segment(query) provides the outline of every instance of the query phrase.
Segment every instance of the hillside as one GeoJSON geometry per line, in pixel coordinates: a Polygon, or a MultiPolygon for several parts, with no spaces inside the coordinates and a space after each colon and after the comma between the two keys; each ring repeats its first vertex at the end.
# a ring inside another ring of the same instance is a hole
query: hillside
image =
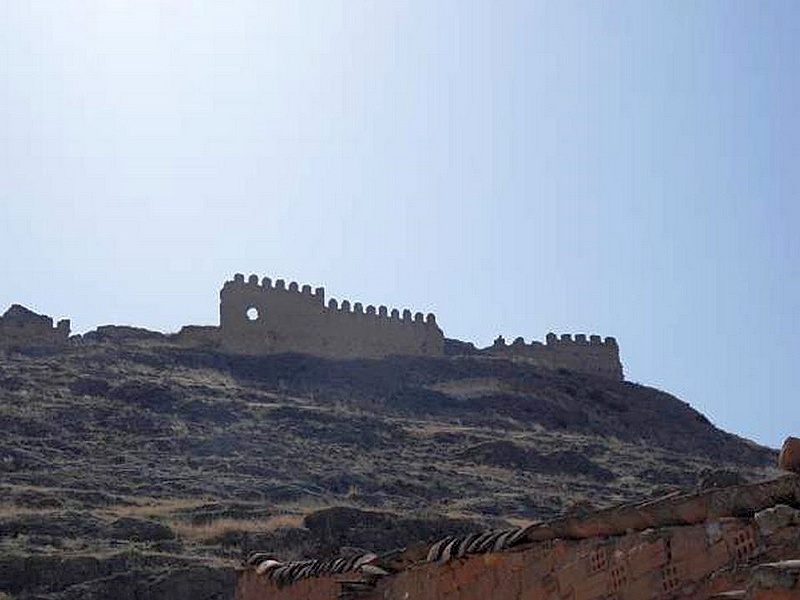
{"type": "Polygon", "coordinates": [[[482,526],[524,522],[642,499],[673,489],[715,484],[704,471],[727,472],[728,479],[758,480],[771,473],[775,452],[719,430],[687,404],[663,392],[639,385],[482,356],[334,361],[295,355],[248,358],[176,347],[157,334],[119,341],[96,336],[56,352],[0,355],[0,589],[18,598],[227,598],[233,591],[231,567],[252,549],[271,550],[287,558],[338,552],[343,545],[382,550],[482,526]]]}

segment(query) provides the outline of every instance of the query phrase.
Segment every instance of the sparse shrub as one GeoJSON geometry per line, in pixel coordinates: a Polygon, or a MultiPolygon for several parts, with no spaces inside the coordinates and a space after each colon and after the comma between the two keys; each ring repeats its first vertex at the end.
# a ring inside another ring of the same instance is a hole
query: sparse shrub
{"type": "Polygon", "coordinates": [[[109,393],[109,397],[158,412],[165,412],[172,409],[177,399],[176,395],[169,387],[162,385],[148,382],[134,381],[126,381],[111,389],[109,393]]]}
{"type": "Polygon", "coordinates": [[[69,388],[72,393],[76,395],[84,395],[97,397],[106,395],[110,389],[110,385],[106,380],[92,377],[83,377],[73,381],[69,384],[69,388]]]}

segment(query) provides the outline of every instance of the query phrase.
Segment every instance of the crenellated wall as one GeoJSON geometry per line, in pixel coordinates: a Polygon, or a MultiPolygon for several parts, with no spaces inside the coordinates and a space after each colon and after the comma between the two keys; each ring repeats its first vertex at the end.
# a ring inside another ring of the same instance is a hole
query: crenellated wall
{"type": "Polygon", "coordinates": [[[403,311],[353,303],[345,300],[340,303],[332,299],[326,305],[324,288],[313,289],[308,285],[299,286],[295,281],[288,284],[280,278],[273,283],[268,277],[260,280],[253,274],[246,280],[242,274],[237,274],[234,279],[225,283],[220,293],[220,339],[222,347],[229,351],[253,355],[290,352],[304,353],[329,358],[380,358],[392,355],[442,356],[444,347],[444,337],[433,314],[412,313],[407,309],[403,311]]]}
{"type": "Polygon", "coordinates": [[[544,343],[533,341],[527,345],[522,337],[516,338],[512,344],[508,345],[502,336],[498,337],[492,346],[483,351],[491,355],[523,359],[543,367],[551,369],[563,368],[572,371],[603,376],[619,380],[623,380],[623,370],[619,355],[619,347],[615,338],[607,337],[603,340],[600,336],[580,334],[572,335],[563,333],[560,337],[553,333],[548,333],[544,343]]]}
{"type": "Polygon", "coordinates": [[[38,314],[18,304],[13,304],[0,318],[0,347],[13,348],[48,346],[55,346],[66,344],[70,333],[70,321],[66,319],[59,321],[57,325],[53,327],[53,319],[45,315],[38,314]]]}

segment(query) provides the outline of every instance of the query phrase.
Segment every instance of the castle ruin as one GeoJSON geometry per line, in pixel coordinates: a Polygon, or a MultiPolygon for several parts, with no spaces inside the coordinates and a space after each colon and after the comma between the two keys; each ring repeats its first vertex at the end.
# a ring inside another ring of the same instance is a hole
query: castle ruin
{"type": "Polygon", "coordinates": [[[38,314],[19,304],[13,304],[0,318],[0,348],[42,347],[59,346],[67,343],[70,332],[70,321],[66,319],[59,321],[54,328],[53,319],[45,315],[38,314]]]}
{"type": "Polygon", "coordinates": [[[392,355],[421,356],[442,356],[444,349],[444,337],[433,314],[412,313],[407,309],[401,313],[398,309],[388,310],[386,306],[364,308],[361,303],[344,300],[340,304],[332,298],[326,305],[324,288],[318,287],[312,292],[311,286],[291,282],[287,287],[284,280],[279,279],[273,283],[268,277],[259,282],[257,275],[251,275],[246,282],[243,274],[237,274],[233,280],[225,283],[220,293],[220,345],[227,351],[254,355],[297,352],[327,358],[381,358],[392,355]]]}
{"type": "MultiPolygon", "coordinates": [[[[392,356],[440,357],[470,354],[524,362],[551,370],[561,369],[619,380],[624,378],[617,342],[614,338],[580,334],[547,335],[544,343],[536,341],[526,344],[523,338],[517,338],[509,346],[501,336],[489,348],[477,349],[470,343],[446,339],[434,315],[362,304],[358,302],[326,300],[324,288],[265,278],[236,274],[233,279],[225,282],[220,292],[220,326],[187,325],[177,334],[167,336],[130,327],[106,326],[75,339],[98,341],[135,342],[146,338],[180,345],[254,356],[288,353],[304,354],[330,359],[379,359],[392,356]]],[[[15,304],[0,319],[0,349],[64,345],[69,341],[70,321],[62,319],[54,328],[52,319],[15,304]]]]}
{"type": "MultiPolygon", "coordinates": [[[[259,279],[256,275],[245,276],[237,273],[234,279],[225,283],[220,293],[220,326],[218,332],[219,345],[226,351],[254,355],[295,352],[328,358],[382,358],[394,355],[435,357],[444,355],[445,338],[433,314],[412,313],[407,309],[401,313],[396,308],[390,311],[384,306],[376,307],[330,299],[326,305],[324,287],[317,288],[292,282],[287,286],[284,280],[259,279]]],[[[559,337],[550,332],[543,343],[536,341],[527,344],[519,337],[509,346],[500,336],[491,347],[474,351],[479,354],[528,362],[552,370],[562,369],[622,380],[623,372],[616,339],[609,337],[564,334],[559,337]]]]}
{"type": "Polygon", "coordinates": [[[601,338],[597,335],[576,334],[574,338],[569,333],[558,336],[554,333],[549,333],[545,339],[545,343],[534,341],[527,345],[522,337],[516,338],[512,344],[507,345],[503,337],[498,337],[492,346],[484,350],[484,353],[495,356],[522,360],[549,369],[562,369],[601,376],[619,380],[624,379],[617,341],[612,337],[601,338]]]}

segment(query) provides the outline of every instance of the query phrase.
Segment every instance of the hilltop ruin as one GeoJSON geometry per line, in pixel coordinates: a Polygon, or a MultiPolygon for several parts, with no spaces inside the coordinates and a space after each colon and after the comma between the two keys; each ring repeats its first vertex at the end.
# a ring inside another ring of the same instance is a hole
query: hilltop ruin
{"type": "MultiPolygon", "coordinates": [[[[549,333],[543,342],[533,341],[527,345],[521,336],[508,346],[501,336],[489,348],[477,349],[472,344],[446,339],[433,314],[371,305],[364,306],[361,302],[326,300],[324,288],[290,282],[237,274],[220,289],[219,326],[186,325],[178,334],[167,336],[155,333],[147,339],[189,347],[203,347],[231,353],[255,356],[289,353],[305,354],[327,359],[380,359],[391,356],[439,357],[475,354],[529,363],[551,370],[561,369],[619,380],[624,379],[617,341],[609,337],[549,333]]],[[[70,322],[62,319],[54,329],[51,317],[40,315],[15,304],[0,320],[0,348],[64,345],[69,339],[70,322]]],[[[143,338],[143,330],[128,327],[104,326],[78,339],[86,341],[140,342],[143,338]]]]}
{"type": "Polygon", "coordinates": [[[233,280],[225,283],[220,293],[220,344],[227,351],[250,354],[301,353],[328,358],[381,358],[392,355],[419,356],[442,356],[444,351],[444,336],[433,314],[412,313],[407,309],[402,312],[395,308],[390,313],[386,306],[364,306],[359,302],[353,303],[332,299],[325,305],[325,288],[319,287],[312,292],[311,285],[298,286],[294,281],[287,286],[280,278],[274,283],[267,277],[261,281],[253,274],[246,282],[243,275],[237,274],[233,280]]]}
{"type": "Polygon", "coordinates": [[[507,345],[503,337],[498,337],[492,346],[483,351],[489,355],[524,360],[542,367],[555,370],[560,369],[592,374],[622,380],[623,372],[619,354],[619,348],[615,338],[607,337],[603,340],[600,336],[580,334],[572,335],[564,334],[559,337],[554,333],[548,333],[544,343],[533,341],[527,345],[522,337],[517,337],[511,345],[507,345]]]}
{"type": "Polygon", "coordinates": [[[66,319],[59,321],[54,328],[53,319],[45,315],[38,314],[25,307],[14,303],[0,318],[0,348],[37,347],[48,347],[65,345],[68,341],[70,330],[70,321],[66,319]]]}

